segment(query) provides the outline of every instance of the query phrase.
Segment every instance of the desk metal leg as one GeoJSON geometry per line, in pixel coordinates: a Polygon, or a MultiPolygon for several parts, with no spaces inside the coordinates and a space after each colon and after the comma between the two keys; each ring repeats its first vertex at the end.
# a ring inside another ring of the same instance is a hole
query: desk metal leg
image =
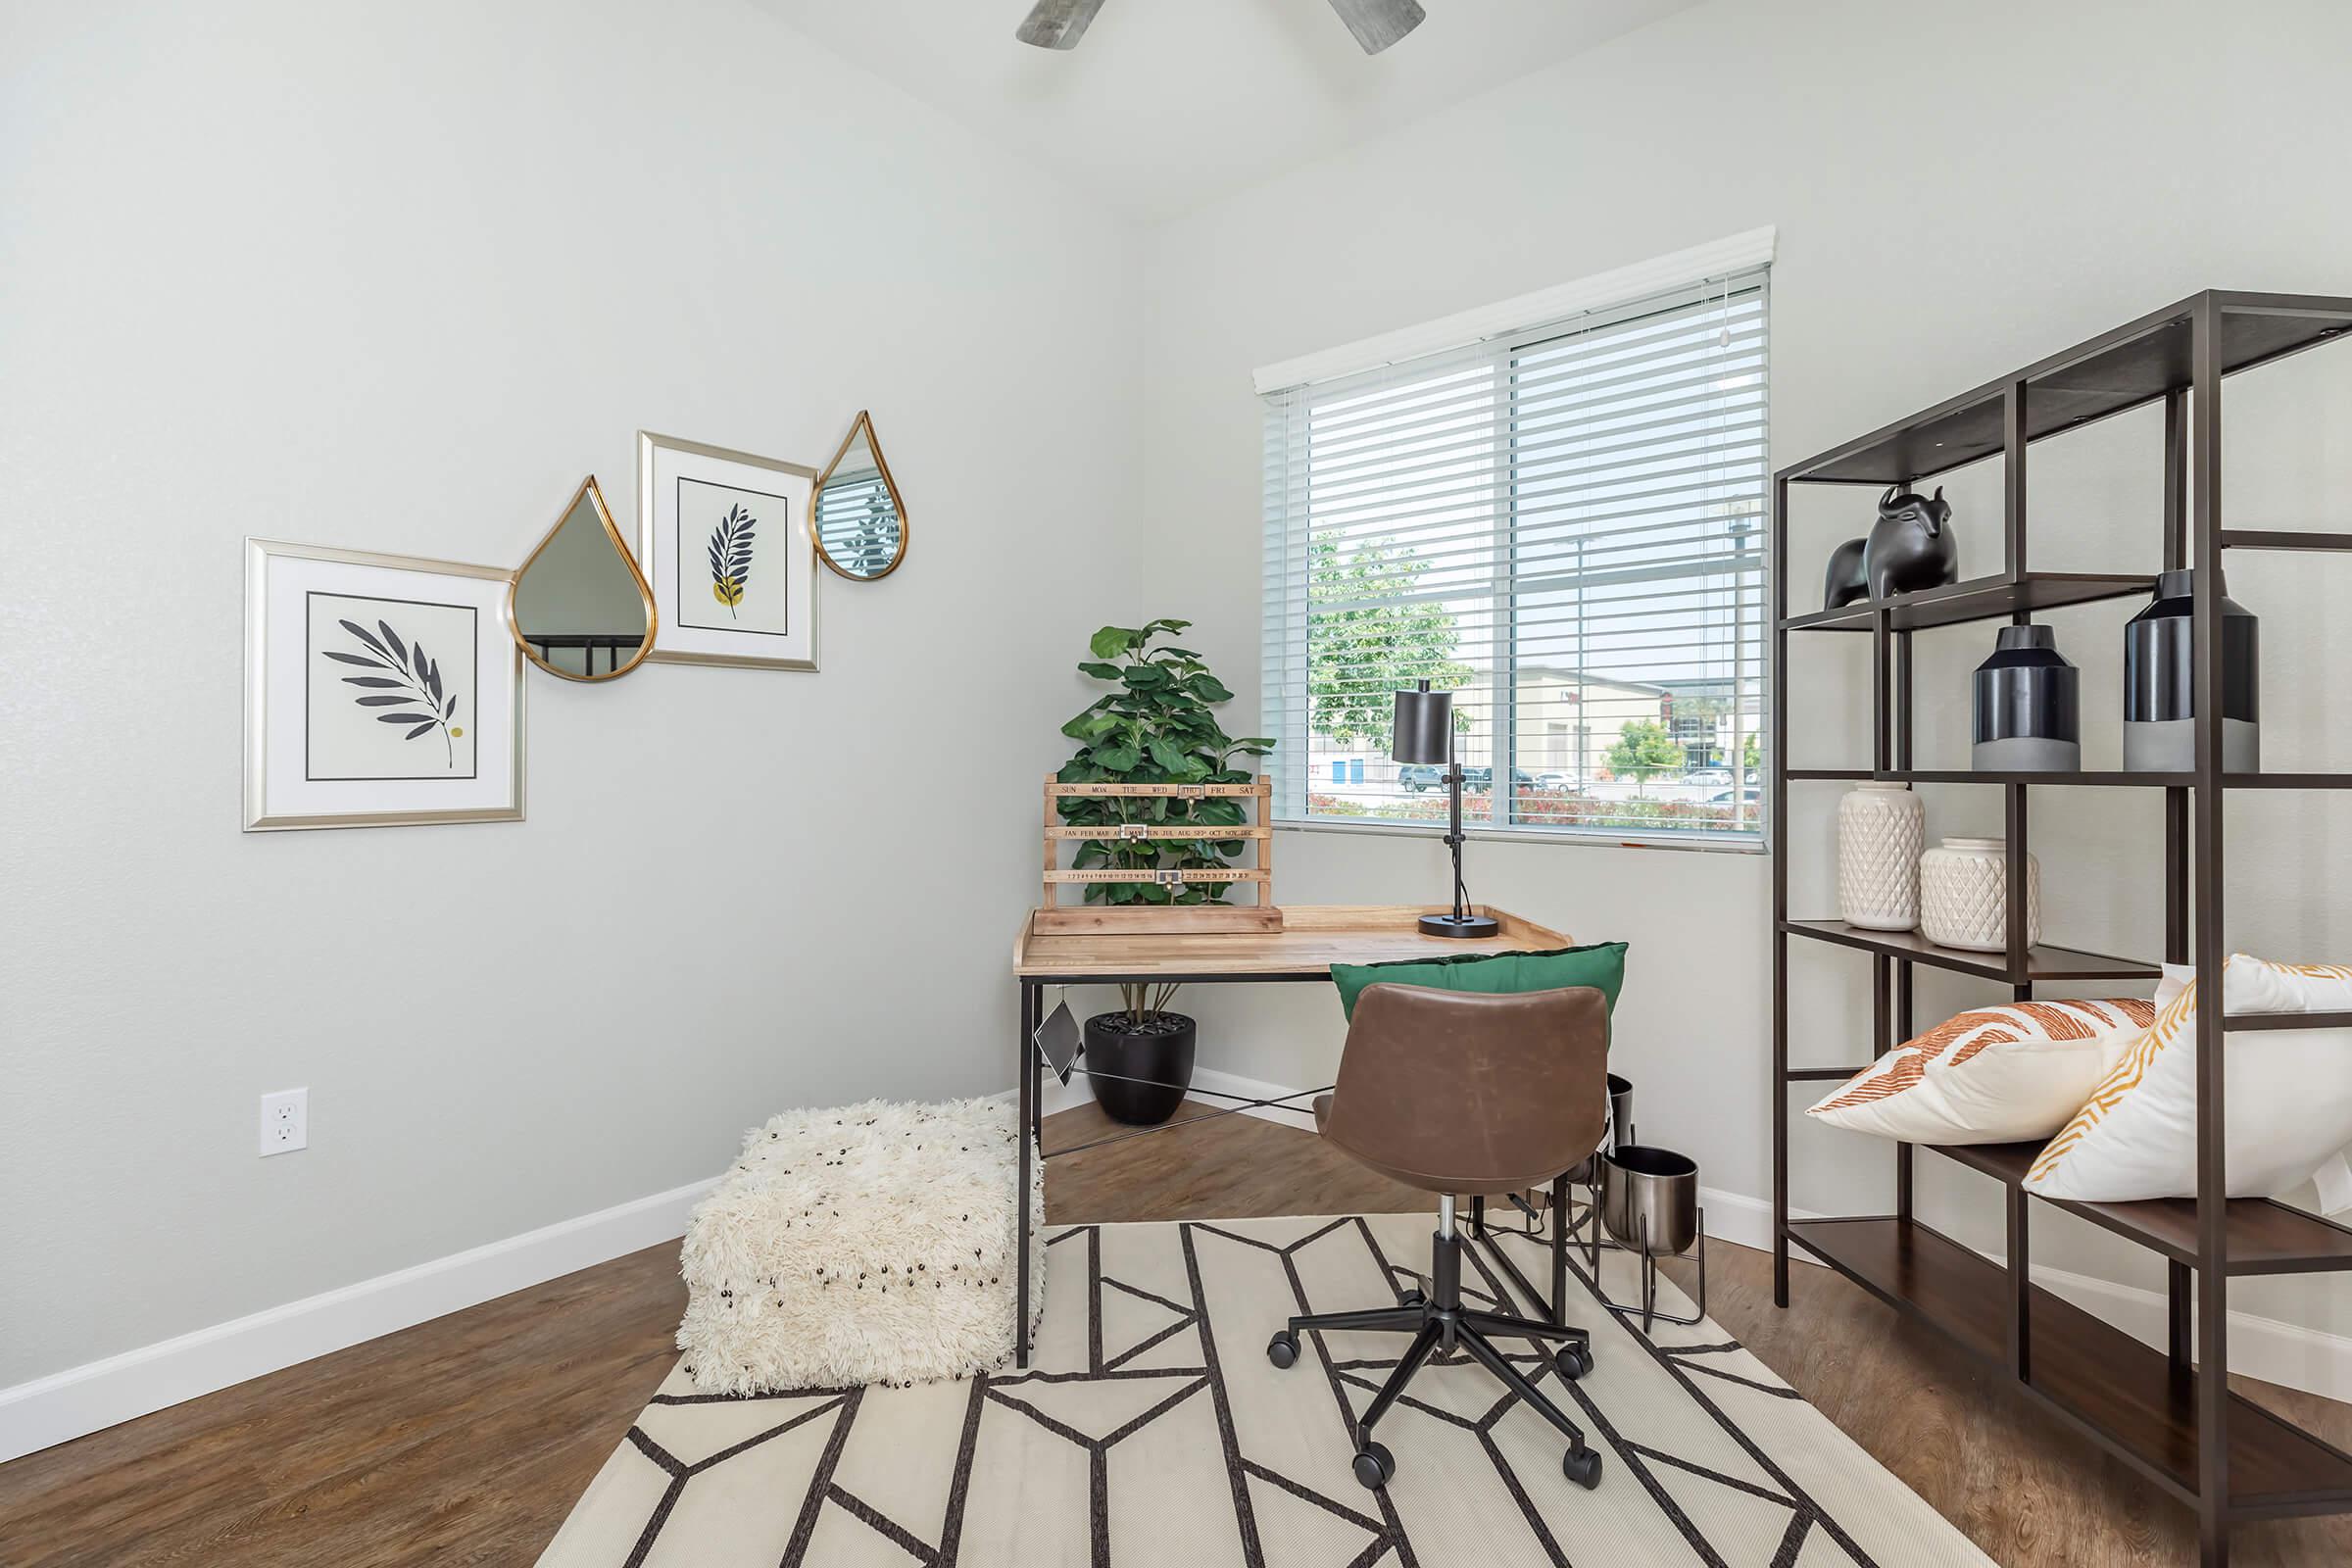
{"type": "Polygon", "coordinates": [[[1019,1029],[1016,1044],[1016,1068],[1019,1090],[1018,1144],[1018,1173],[1015,1195],[1016,1234],[1015,1363],[1017,1369],[1027,1369],[1030,1355],[1028,1306],[1031,1299],[1031,1208],[1029,1198],[1033,1177],[1033,1149],[1038,1117],[1039,1082],[1035,1067],[1034,1033],[1040,1021],[1035,1015],[1043,988],[1023,980],[1020,986],[1019,1029]]]}
{"type": "Polygon", "coordinates": [[[1567,1209],[1569,1179],[1565,1172],[1552,1182],[1549,1200],[1551,1224],[1551,1291],[1549,1319],[1555,1325],[1564,1325],[1566,1313],[1567,1243],[1567,1209]]]}

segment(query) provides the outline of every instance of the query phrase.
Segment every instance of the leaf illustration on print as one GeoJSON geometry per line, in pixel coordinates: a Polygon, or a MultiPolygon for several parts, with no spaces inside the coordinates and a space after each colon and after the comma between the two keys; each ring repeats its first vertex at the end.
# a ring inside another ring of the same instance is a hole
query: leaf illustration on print
{"type": "Polygon", "coordinates": [[[756,520],[740,504],[733,504],[709,541],[709,560],[715,600],[729,608],[731,618],[738,618],[737,608],[743,599],[751,564],[756,520]]]}
{"type": "Polygon", "coordinates": [[[454,738],[462,738],[465,730],[454,723],[459,694],[446,690],[437,661],[430,659],[420,642],[404,642],[387,622],[379,619],[374,633],[347,618],[337,622],[358,641],[364,653],[324,651],[325,658],[346,664],[386,671],[382,674],[342,676],[343,683],[364,689],[353,701],[364,709],[385,708],[399,710],[372,715],[380,723],[408,725],[403,740],[415,740],[438,728],[444,734],[446,766],[454,768],[454,738]]]}

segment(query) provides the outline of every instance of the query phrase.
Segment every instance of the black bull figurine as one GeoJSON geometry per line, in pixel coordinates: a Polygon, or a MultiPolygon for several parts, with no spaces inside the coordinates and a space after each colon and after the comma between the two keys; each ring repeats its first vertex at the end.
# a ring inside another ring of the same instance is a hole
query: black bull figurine
{"type": "Polygon", "coordinates": [[[1877,519],[1867,537],[1845,541],[1833,553],[1826,575],[1824,609],[1835,609],[1866,597],[1883,600],[1897,594],[1957,582],[1960,571],[1957,540],[1950,524],[1951,510],[1939,485],[1931,499],[1891,485],[1879,502],[1877,519]]]}

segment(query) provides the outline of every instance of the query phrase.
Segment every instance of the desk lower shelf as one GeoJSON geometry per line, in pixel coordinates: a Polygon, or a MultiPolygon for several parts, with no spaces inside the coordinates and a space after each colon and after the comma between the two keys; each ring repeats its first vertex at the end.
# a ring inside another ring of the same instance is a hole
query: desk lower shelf
{"type": "Polygon", "coordinates": [[[1282,930],[1181,934],[1049,933],[1036,930],[1035,910],[1025,919],[1013,951],[1013,970],[1023,980],[1064,981],[1131,979],[1186,980],[1328,978],[1331,965],[1550,950],[1571,945],[1567,936],[1509,912],[1482,905],[1470,907],[1500,922],[1500,932],[1493,938],[1459,939],[1423,936],[1416,923],[1423,914],[1447,912],[1448,906],[1285,906],[1282,930]]]}

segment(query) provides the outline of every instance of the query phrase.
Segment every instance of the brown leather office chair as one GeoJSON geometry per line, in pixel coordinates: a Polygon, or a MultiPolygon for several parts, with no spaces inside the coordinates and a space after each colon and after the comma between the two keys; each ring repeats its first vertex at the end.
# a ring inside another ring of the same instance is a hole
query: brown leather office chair
{"type": "Polygon", "coordinates": [[[1460,1242],[1454,1228],[1454,1197],[1518,1192],[1544,1186],[1590,1157],[1604,1136],[1608,1011],[1601,991],[1586,987],[1518,994],[1478,994],[1376,983],[1360,993],[1334,1091],[1314,1104],[1321,1135],[1352,1157],[1399,1182],[1441,1195],[1429,1292],[1404,1292],[1393,1307],[1293,1316],[1267,1347],[1273,1364],[1286,1369],[1298,1359],[1300,1331],[1412,1333],[1413,1341],[1355,1427],[1355,1475],[1366,1488],[1384,1487],[1395,1473],[1394,1457],[1371,1432],[1433,1353],[1460,1346],[1569,1440],[1563,1473],[1588,1489],[1598,1485],[1601,1458],[1577,1426],[1492,1343],[1497,1337],[1558,1345],[1554,1362],[1564,1379],[1580,1379],[1593,1366],[1587,1329],[1463,1307],[1460,1290],[1460,1242]]]}

